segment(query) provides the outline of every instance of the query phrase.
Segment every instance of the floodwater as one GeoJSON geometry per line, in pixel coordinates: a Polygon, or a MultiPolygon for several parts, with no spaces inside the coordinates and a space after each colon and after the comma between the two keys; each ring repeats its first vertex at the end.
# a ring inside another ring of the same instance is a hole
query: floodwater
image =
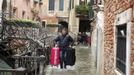
{"type": "Polygon", "coordinates": [[[68,66],[67,68],[69,69],[65,70],[62,70],[58,67],[53,67],[53,69],[50,65],[46,67],[48,68],[45,69],[45,75],[96,75],[96,72],[93,59],[92,58],[90,48],[85,46],[77,46],[76,49],[76,62],[74,66],[72,67],[68,66]]]}

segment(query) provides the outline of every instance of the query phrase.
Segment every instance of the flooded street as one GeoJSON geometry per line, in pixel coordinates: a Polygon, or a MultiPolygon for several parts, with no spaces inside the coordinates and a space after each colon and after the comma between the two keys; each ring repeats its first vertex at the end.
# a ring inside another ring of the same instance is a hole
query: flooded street
{"type": "Polygon", "coordinates": [[[76,48],[76,62],[75,66],[71,67],[70,67],[66,70],[62,70],[58,67],[59,68],[55,67],[54,68],[50,67],[50,65],[46,68],[45,73],[45,75],[97,75],[95,74],[96,72],[95,71],[94,62],[92,58],[90,49],[88,47],[84,46],[79,46],[77,47],[76,48]]]}

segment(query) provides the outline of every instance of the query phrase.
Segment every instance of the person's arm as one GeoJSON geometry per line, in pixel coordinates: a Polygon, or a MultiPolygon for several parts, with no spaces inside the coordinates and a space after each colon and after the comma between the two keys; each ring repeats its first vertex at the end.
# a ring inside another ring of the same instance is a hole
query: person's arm
{"type": "Polygon", "coordinates": [[[58,43],[60,40],[60,36],[59,36],[55,38],[54,41],[54,45],[58,44],[58,43]]]}
{"type": "Polygon", "coordinates": [[[59,36],[55,38],[54,41],[56,42],[60,41],[60,37],[59,36]]]}
{"type": "Polygon", "coordinates": [[[69,40],[71,47],[74,43],[74,41],[72,37],[70,35],[69,38],[69,40]]]}

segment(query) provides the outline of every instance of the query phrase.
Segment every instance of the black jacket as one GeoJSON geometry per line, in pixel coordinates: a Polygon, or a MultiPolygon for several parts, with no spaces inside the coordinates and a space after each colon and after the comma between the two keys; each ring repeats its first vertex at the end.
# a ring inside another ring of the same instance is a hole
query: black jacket
{"type": "Polygon", "coordinates": [[[73,43],[73,40],[71,36],[69,35],[59,35],[55,40],[55,42],[58,42],[59,47],[67,47],[73,43]]]}

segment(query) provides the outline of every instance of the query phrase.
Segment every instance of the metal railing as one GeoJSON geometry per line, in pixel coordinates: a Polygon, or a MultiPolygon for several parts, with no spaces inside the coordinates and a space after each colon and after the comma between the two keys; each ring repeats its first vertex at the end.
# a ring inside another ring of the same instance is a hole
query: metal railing
{"type": "MultiPolygon", "coordinates": [[[[0,36],[1,37],[3,38],[1,39],[5,39],[10,38],[14,43],[13,39],[14,41],[14,39],[18,41],[18,40],[22,40],[27,42],[28,43],[28,47],[27,45],[19,47],[19,48],[15,49],[17,48],[12,48],[12,43],[8,43],[10,49],[11,47],[12,49],[15,53],[16,54],[19,54],[17,55],[12,56],[14,57],[10,57],[13,58],[15,61],[16,62],[12,64],[16,66],[14,66],[14,69],[0,69],[0,75],[44,75],[44,70],[47,60],[49,63],[49,52],[47,48],[49,44],[49,48],[52,45],[53,41],[53,40],[55,36],[56,35],[52,34],[47,30],[42,29],[42,31],[39,31],[39,27],[38,29],[34,28],[29,29],[24,27],[19,27],[19,25],[18,24],[14,22],[13,24],[17,25],[15,26],[17,27],[9,25],[5,23],[4,28],[2,28],[2,36],[0,36]],[[39,48],[46,49],[41,53],[45,53],[44,54],[40,55],[37,54],[36,51],[39,48]],[[29,50],[31,51],[32,55],[29,55],[27,54],[29,50]],[[39,32],[38,36],[37,34],[36,36],[35,34],[38,30],[39,32]],[[22,51],[24,52],[18,53],[17,52],[17,50],[22,51]],[[24,48],[23,49],[21,48],[22,47],[24,48]],[[25,49],[24,47],[26,47],[25,49]]],[[[1,19],[5,21],[7,20],[9,20],[5,18],[1,19]]],[[[17,18],[18,20],[20,19],[18,18],[17,18]]],[[[6,55],[5,57],[7,58],[6,55]]],[[[11,61],[6,61],[9,62],[11,61]]]]}
{"type": "Polygon", "coordinates": [[[21,56],[17,55],[12,57],[15,59],[15,66],[16,68],[21,67],[25,67],[27,72],[27,74],[31,74],[32,72],[32,75],[43,75],[45,66],[46,59],[44,55],[38,56],[21,56]]]}
{"type": "Polygon", "coordinates": [[[46,60],[45,56],[41,55],[42,56],[21,56],[17,55],[12,57],[15,59],[15,69],[0,69],[0,75],[44,75],[45,61],[46,60]]]}
{"type": "Polygon", "coordinates": [[[21,69],[17,68],[19,69],[0,69],[0,75],[28,75],[26,73],[26,69],[25,68],[21,69]]]}

